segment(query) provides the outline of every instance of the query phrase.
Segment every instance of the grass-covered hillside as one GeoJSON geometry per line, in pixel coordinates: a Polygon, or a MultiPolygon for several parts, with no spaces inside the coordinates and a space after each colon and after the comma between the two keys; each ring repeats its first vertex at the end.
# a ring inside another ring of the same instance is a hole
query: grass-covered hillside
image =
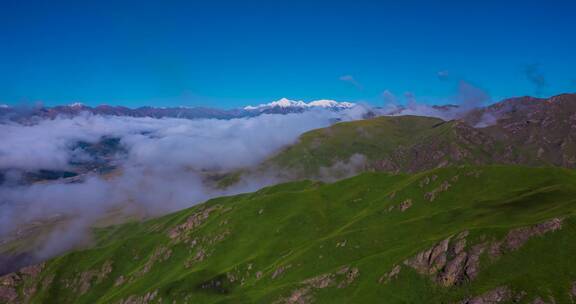
{"type": "Polygon", "coordinates": [[[355,165],[356,172],[374,170],[380,171],[413,173],[440,167],[456,165],[466,165],[518,164],[530,166],[546,165],[576,168],[576,94],[563,94],[546,99],[539,99],[526,97],[507,100],[468,112],[461,120],[451,121],[419,116],[378,117],[364,120],[341,123],[322,129],[313,130],[302,135],[297,143],[284,149],[264,163],[263,168],[276,168],[288,176],[322,177],[323,173],[328,171],[329,175],[346,165],[355,165]],[[357,166],[358,155],[363,156],[364,167],[357,166]]]}
{"type": "Polygon", "coordinates": [[[252,193],[215,199],[181,212],[140,223],[136,222],[95,231],[93,247],[68,254],[0,278],[0,302],[23,303],[368,303],[570,303],[576,299],[576,172],[563,168],[491,167],[466,167],[437,169],[412,175],[377,173],[367,173],[331,184],[312,182],[297,182],[278,185],[252,193]]]}
{"type": "Polygon", "coordinates": [[[264,168],[280,168],[294,174],[311,177],[321,175],[322,171],[336,167],[338,163],[345,165],[352,162],[355,156],[361,155],[364,160],[364,167],[360,171],[373,170],[393,172],[418,172],[444,166],[470,164],[520,163],[535,164],[545,163],[531,158],[520,149],[509,145],[461,121],[446,121],[436,118],[417,116],[385,116],[371,119],[340,123],[326,128],[314,130],[303,134],[297,143],[288,147],[264,163],[264,168]]]}

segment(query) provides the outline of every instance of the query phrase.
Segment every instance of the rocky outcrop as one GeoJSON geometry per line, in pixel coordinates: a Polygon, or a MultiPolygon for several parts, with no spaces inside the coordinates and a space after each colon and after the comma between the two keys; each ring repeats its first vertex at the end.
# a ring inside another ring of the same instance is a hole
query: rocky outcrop
{"type": "Polygon", "coordinates": [[[227,228],[210,234],[208,234],[203,237],[193,238],[184,239],[184,243],[189,245],[188,249],[189,251],[189,257],[185,260],[184,264],[186,268],[190,268],[199,263],[203,261],[207,258],[212,255],[215,249],[215,245],[225,240],[232,232],[227,228]]]}
{"type": "Polygon", "coordinates": [[[5,303],[23,303],[27,302],[36,294],[38,287],[45,288],[47,284],[40,284],[37,280],[46,264],[42,263],[36,265],[28,266],[21,269],[17,272],[11,273],[0,277],[0,302],[5,303]],[[26,281],[26,287],[23,286],[26,281]]]}
{"type": "Polygon", "coordinates": [[[275,304],[308,304],[312,302],[313,301],[312,288],[308,287],[303,287],[293,291],[289,296],[285,298],[281,298],[278,300],[273,303],[275,304]]]}
{"type": "Polygon", "coordinates": [[[386,284],[390,282],[392,280],[396,278],[399,274],[401,270],[401,266],[399,265],[394,265],[392,269],[379,278],[378,283],[382,284],[386,284]]]}
{"type": "Polygon", "coordinates": [[[146,294],[139,296],[134,295],[130,296],[127,298],[119,301],[118,304],[141,304],[158,303],[162,303],[162,299],[158,297],[158,292],[156,289],[155,291],[147,292],[146,294]]]}
{"type": "Polygon", "coordinates": [[[292,267],[292,265],[290,264],[287,265],[278,267],[273,273],[271,277],[273,279],[275,279],[282,275],[286,270],[292,267]]]}
{"type": "Polygon", "coordinates": [[[401,203],[400,202],[399,208],[402,213],[411,207],[413,203],[412,204],[412,199],[406,199],[406,200],[401,203]]]}
{"type": "Polygon", "coordinates": [[[149,272],[156,263],[167,261],[171,256],[172,254],[172,249],[164,246],[162,246],[155,249],[150,256],[142,269],[141,268],[139,272],[137,272],[136,276],[140,276],[145,274],[149,272]]]}
{"type": "Polygon", "coordinates": [[[346,288],[351,284],[359,277],[360,273],[358,268],[348,266],[344,266],[335,272],[322,274],[305,280],[301,283],[303,286],[293,291],[288,297],[283,297],[273,303],[279,304],[307,304],[313,302],[313,292],[315,290],[333,287],[342,288],[346,288]]]}
{"type": "Polygon", "coordinates": [[[466,299],[458,303],[463,304],[493,304],[506,302],[511,300],[515,297],[511,289],[505,286],[501,286],[485,293],[472,298],[466,299]]]}
{"type": "MultiPolygon", "coordinates": [[[[472,246],[467,246],[467,240],[468,232],[464,231],[456,236],[451,236],[437,243],[431,247],[404,261],[404,265],[411,267],[419,273],[425,275],[432,277],[434,281],[443,286],[448,287],[460,284],[460,283],[473,280],[478,274],[481,255],[487,251],[492,258],[499,258],[503,253],[516,250],[520,248],[531,238],[561,229],[562,225],[562,220],[558,218],[554,218],[532,226],[513,229],[501,240],[490,243],[486,242],[479,243],[472,246]]],[[[394,277],[400,270],[392,271],[380,279],[385,282],[394,277]]]]}
{"type": "Polygon", "coordinates": [[[443,181],[438,187],[429,192],[425,193],[424,198],[425,196],[425,199],[431,202],[433,202],[437,197],[439,193],[447,191],[452,185],[447,181],[443,181]]]}
{"type": "Polygon", "coordinates": [[[100,268],[83,271],[79,273],[71,279],[66,279],[62,281],[65,287],[73,290],[80,295],[85,294],[94,284],[98,284],[102,282],[108,278],[108,276],[113,270],[111,261],[105,261],[100,268]]]}
{"type": "Polygon", "coordinates": [[[18,299],[18,293],[17,288],[21,280],[19,276],[15,274],[8,274],[0,278],[0,302],[13,303],[18,299]]]}
{"type": "Polygon", "coordinates": [[[168,232],[168,236],[172,239],[178,241],[182,241],[185,239],[185,235],[189,232],[193,230],[201,225],[207,220],[211,213],[218,209],[219,206],[211,206],[197,212],[188,217],[186,221],[183,223],[174,227],[168,232]]]}
{"type": "Polygon", "coordinates": [[[496,258],[508,251],[514,251],[520,248],[529,240],[534,237],[544,235],[544,234],[558,230],[562,228],[562,219],[558,218],[554,218],[547,221],[528,227],[517,228],[510,231],[503,240],[492,243],[489,251],[492,257],[496,258]]]}
{"type": "Polygon", "coordinates": [[[465,231],[456,236],[447,238],[436,244],[430,248],[419,253],[415,256],[404,261],[404,264],[414,269],[421,274],[430,276],[438,283],[443,286],[449,287],[458,284],[462,282],[471,280],[476,277],[478,271],[480,255],[484,252],[485,244],[474,245],[466,251],[466,238],[469,232],[465,231]]]}

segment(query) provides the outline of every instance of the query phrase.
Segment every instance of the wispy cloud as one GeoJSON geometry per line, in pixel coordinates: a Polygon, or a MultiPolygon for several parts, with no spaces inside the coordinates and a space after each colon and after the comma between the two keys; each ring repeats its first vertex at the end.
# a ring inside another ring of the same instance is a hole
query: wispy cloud
{"type": "Polygon", "coordinates": [[[445,70],[443,70],[438,72],[437,71],[437,76],[439,80],[444,81],[450,80],[450,75],[449,71],[445,70]]]}
{"type": "Polygon", "coordinates": [[[342,75],[344,76],[340,76],[339,79],[341,81],[346,82],[351,84],[359,90],[363,90],[363,86],[351,75],[342,75]]]}
{"type": "Polygon", "coordinates": [[[543,91],[547,85],[547,83],[546,79],[544,75],[541,71],[540,69],[540,65],[536,63],[532,64],[528,64],[524,69],[524,74],[529,81],[534,85],[535,89],[535,94],[538,96],[542,95],[543,91]]]}
{"type": "Polygon", "coordinates": [[[398,104],[398,98],[391,92],[387,90],[383,92],[382,96],[384,101],[383,115],[413,115],[435,117],[446,120],[457,119],[466,115],[469,111],[486,104],[491,100],[490,95],[482,89],[462,79],[458,81],[455,94],[443,100],[451,106],[439,107],[424,101],[418,99],[413,92],[405,92],[403,97],[404,105],[398,104]]]}
{"type": "Polygon", "coordinates": [[[387,90],[385,90],[381,95],[384,101],[384,105],[387,106],[396,106],[398,105],[398,101],[396,97],[391,91],[387,90]]]}

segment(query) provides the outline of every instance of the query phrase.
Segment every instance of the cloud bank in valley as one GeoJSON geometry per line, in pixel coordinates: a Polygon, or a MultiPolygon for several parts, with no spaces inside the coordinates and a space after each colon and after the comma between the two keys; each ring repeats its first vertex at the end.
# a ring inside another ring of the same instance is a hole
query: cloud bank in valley
{"type": "MultiPolygon", "coordinates": [[[[240,181],[225,189],[217,187],[211,178],[257,165],[284,147],[296,141],[300,134],[309,130],[328,126],[334,122],[361,119],[368,113],[375,115],[417,115],[437,117],[447,120],[459,118],[472,109],[490,101],[488,93],[462,80],[458,82],[456,93],[449,100],[458,106],[438,107],[419,102],[412,93],[405,94],[406,105],[402,106],[395,95],[388,91],[383,92],[385,108],[372,108],[357,106],[336,111],[320,108],[311,109],[300,113],[272,114],[225,120],[134,117],[120,116],[104,116],[88,114],[37,120],[29,125],[10,121],[0,122],[0,193],[0,243],[28,223],[52,218],[63,219],[66,225],[53,230],[35,253],[38,260],[60,253],[86,240],[86,230],[100,219],[113,213],[115,217],[135,216],[140,217],[154,216],[188,207],[213,197],[251,191],[281,181],[274,172],[243,173],[240,181]],[[23,178],[22,172],[34,172],[40,170],[75,170],[74,164],[96,161],[78,142],[97,144],[105,138],[117,139],[122,151],[106,160],[117,168],[110,173],[86,172],[79,179],[31,183],[18,182],[23,178]]],[[[356,155],[348,161],[322,169],[320,178],[328,180],[357,173],[365,163],[362,155],[356,155]]],[[[345,77],[342,81],[352,81],[352,77],[345,77]]]]}
{"type": "MultiPolygon", "coordinates": [[[[73,219],[74,231],[81,231],[112,210],[126,214],[156,215],[184,208],[216,196],[255,190],[276,181],[271,175],[245,175],[239,183],[225,190],[214,188],[206,184],[206,174],[228,172],[256,165],[287,145],[296,141],[299,135],[308,130],[327,126],[334,122],[360,119],[368,110],[360,106],[336,112],[320,109],[282,115],[261,115],[256,117],[226,120],[208,119],[193,120],[170,118],[162,119],[88,115],[42,120],[29,126],[7,121],[0,127],[0,172],[47,170],[72,170],[71,163],[79,160],[88,161],[93,157],[77,146],[78,142],[96,143],[103,138],[118,138],[120,144],[126,152],[113,160],[118,167],[111,175],[89,173],[77,182],[65,183],[60,180],[33,184],[5,183],[0,186],[0,239],[13,233],[22,224],[45,218],[56,217],[73,219]]],[[[57,232],[59,237],[70,241],[61,240],[59,246],[51,245],[40,250],[42,256],[50,256],[77,243],[81,234],[57,232]]]]}

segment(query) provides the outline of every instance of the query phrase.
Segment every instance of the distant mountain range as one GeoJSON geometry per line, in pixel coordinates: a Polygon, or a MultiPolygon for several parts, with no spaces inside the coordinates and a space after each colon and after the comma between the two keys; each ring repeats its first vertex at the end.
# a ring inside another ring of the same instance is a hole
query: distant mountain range
{"type": "MultiPolygon", "coordinates": [[[[563,94],[546,99],[530,97],[513,98],[463,113],[460,119],[451,120],[413,115],[402,115],[404,108],[397,107],[386,115],[369,119],[335,124],[327,128],[313,130],[302,135],[298,141],[275,154],[256,168],[246,168],[249,170],[273,170],[282,174],[281,179],[291,180],[295,178],[321,178],[327,169],[330,175],[335,175],[334,166],[350,165],[349,161],[357,156],[363,157],[361,166],[355,165],[352,171],[345,174],[364,171],[415,172],[454,165],[481,164],[517,164],[533,166],[552,165],[572,168],[576,167],[576,94],[563,94]]],[[[37,109],[31,113],[23,113],[19,120],[28,120],[34,117],[54,118],[60,115],[78,115],[83,112],[105,115],[140,117],[226,118],[257,116],[266,113],[283,114],[320,108],[338,111],[356,106],[355,104],[324,100],[307,103],[285,99],[270,103],[233,110],[218,110],[202,108],[161,108],[143,107],[135,109],[107,106],[89,107],[79,104],[37,109]]],[[[90,161],[71,163],[71,171],[42,170],[35,172],[24,172],[22,181],[26,183],[67,178],[74,182],[75,176],[90,172],[106,173],[115,168],[114,159],[127,154],[117,138],[106,137],[95,143],[79,142],[71,147],[90,155],[90,161]]],[[[454,105],[432,107],[438,114],[451,112],[459,107],[454,105]]],[[[236,171],[219,176],[228,183],[233,183],[236,171]]],[[[5,182],[5,173],[0,169],[0,186],[5,182]]]]}
{"type": "Polygon", "coordinates": [[[265,104],[261,104],[257,106],[247,106],[243,108],[231,109],[222,109],[203,107],[152,107],[148,106],[136,108],[131,108],[120,106],[101,105],[94,107],[87,106],[81,103],[75,103],[68,105],[49,107],[11,107],[7,105],[0,106],[0,118],[4,117],[16,121],[24,121],[32,117],[45,118],[52,119],[59,116],[71,116],[78,115],[85,112],[97,115],[105,115],[135,117],[143,117],[162,118],[166,117],[192,119],[228,119],[257,116],[263,114],[276,114],[299,113],[309,110],[316,109],[326,109],[334,111],[338,111],[354,107],[355,103],[343,102],[339,102],[332,100],[318,100],[307,103],[303,101],[297,101],[284,98],[265,104]]]}

